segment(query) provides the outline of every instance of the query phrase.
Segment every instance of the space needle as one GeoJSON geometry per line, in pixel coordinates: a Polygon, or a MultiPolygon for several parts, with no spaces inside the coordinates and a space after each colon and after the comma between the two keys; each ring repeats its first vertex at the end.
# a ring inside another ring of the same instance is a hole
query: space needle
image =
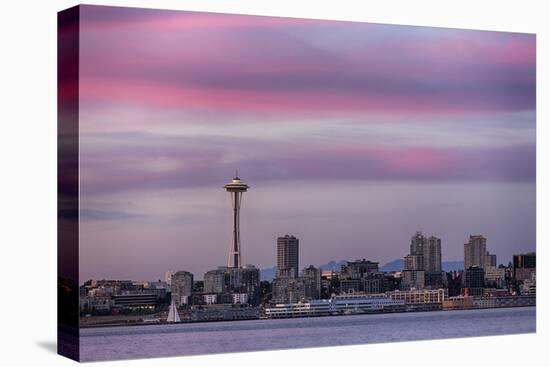
{"type": "Polygon", "coordinates": [[[240,209],[243,193],[248,190],[249,186],[240,180],[239,176],[237,171],[234,179],[223,187],[231,194],[233,213],[233,241],[229,254],[228,263],[228,267],[241,268],[240,234],[239,223],[240,209]]]}

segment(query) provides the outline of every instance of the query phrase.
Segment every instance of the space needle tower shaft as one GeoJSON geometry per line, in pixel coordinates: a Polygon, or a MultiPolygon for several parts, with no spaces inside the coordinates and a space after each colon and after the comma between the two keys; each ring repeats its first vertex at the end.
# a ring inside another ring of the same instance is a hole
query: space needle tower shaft
{"type": "Polygon", "coordinates": [[[243,193],[247,191],[249,186],[240,180],[237,173],[235,178],[229,183],[224,186],[227,192],[231,195],[233,211],[233,232],[231,249],[230,249],[228,261],[228,267],[239,268],[242,266],[241,260],[240,227],[240,210],[243,193]]]}

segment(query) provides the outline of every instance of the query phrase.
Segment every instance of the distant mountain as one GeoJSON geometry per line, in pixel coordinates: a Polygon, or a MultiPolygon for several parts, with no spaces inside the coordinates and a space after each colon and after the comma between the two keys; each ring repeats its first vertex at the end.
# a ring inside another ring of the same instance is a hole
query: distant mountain
{"type": "MultiPolygon", "coordinates": [[[[378,269],[384,272],[399,271],[403,271],[403,259],[396,259],[385,264],[378,269]]],[[[457,270],[463,270],[464,266],[462,261],[442,261],[442,269],[447,272],[457,270]]]]}
{"type": "Polygon", "coordinates": [[[271,281],[274,279],[276,270],[276,269],[275,265],[274,267],[263,269],[260,270],[260,280],[264,281],[265,280],[271,281]]]}
{"type": "Polygon", "coordinates": [[[464,262],[462,261],[444,261],[443,260],[442,265],[443,270],[449,272],[447,271],[463,270],[464,268],[464,262]]]}
{"type": "Polygon", "coordinates": [[[399,271],[403,270],[403,267],[404,263],[403,259],[397,259],[387,263],[380,267],[379,268],[380,271],[385,272],[399,271]]]}
{"type": "MultiPolygon", "coordinates": [[[[396,259],[389,262],[380,267],[379,270],[383,272],[402,271],[403,269],[403,259],[396,259]]],[[[338,262],[334,261],[329,261],[328,263],[318,266],[324,271],[339,271],[342,265],[345,265],[348,261],[342,260],[338,262]]],[[[443,271],[463,270],[464,266],[462,261],[443,261],[442,264],[443,271]]],[[[266,280],[271,281],[275,278],[276,268],[274,265],[274,267],[262,269],[260,270],[260,274],[261,280],[266,280]]]]}
{"type": "Polygon", "coordinates": [[[341,266],[347,264],[347,261],[343,260],[339,261],[340,262],[331,261],[325,264],[321,265],[320,266],[321,270],[326,271],[337,271],[341,270],[341,266]]]}

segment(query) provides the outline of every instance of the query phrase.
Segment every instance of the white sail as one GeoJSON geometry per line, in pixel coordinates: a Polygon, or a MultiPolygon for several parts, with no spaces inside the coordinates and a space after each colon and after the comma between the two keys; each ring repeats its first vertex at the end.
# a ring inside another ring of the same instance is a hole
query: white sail
{"type": "Polygon", "coordinates": [[[176,306],[174,300],[172,300],[168,315],[166,322],[174,323],[181,322],[176,306]]]}

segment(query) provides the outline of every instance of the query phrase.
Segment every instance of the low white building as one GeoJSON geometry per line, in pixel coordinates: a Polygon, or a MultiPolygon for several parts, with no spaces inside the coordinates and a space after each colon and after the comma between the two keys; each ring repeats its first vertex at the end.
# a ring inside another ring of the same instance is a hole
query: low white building
{"type": "Polygon", "coordinates": [[[216,304],[217,302],[217,295],[215,294],[206,294],[202,297],[204,297],[204,302],[207,304],[216,304]]]}
{"type": "Polygon", "coordinates": [[[233,294],[232,295],[232,303],[235,304],[245,304],[248,302],[248,298],[249,298],[247,293],[235,293],[233,294]]]}
{"type": "Polygon", "coordinates": [[[448,297],[448,293],[447,289],[440,288],[438,289],[423,289],[403,291],[398,291],[386,292],[386,296],[394,300],[402,300],[406,302],[406,304],[412,305],[419,304],[432,304],[441,303],[448,297]]]}

